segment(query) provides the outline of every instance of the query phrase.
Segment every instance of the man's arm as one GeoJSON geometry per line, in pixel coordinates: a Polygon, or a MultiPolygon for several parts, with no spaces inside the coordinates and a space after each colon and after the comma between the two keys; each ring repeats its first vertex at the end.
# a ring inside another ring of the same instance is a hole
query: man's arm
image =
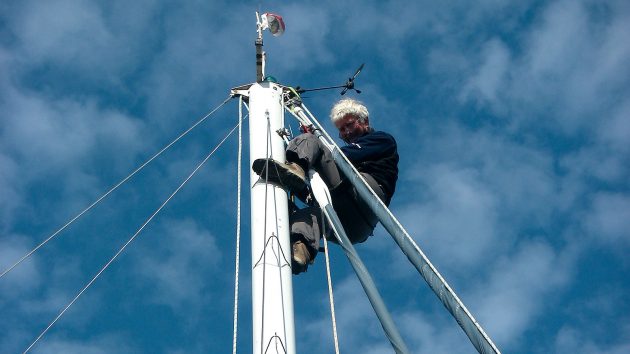
{"type": "Polygon", "coordinates": [[[353,164],[357,164],[367,161],[372,161],[381,158],[385,156],[389,156],[396,151],[396,141],[391,135],[383,132],[374,132],[358,139],[357,142],[352,144],[341,147],[341,149],[353,164]]]}

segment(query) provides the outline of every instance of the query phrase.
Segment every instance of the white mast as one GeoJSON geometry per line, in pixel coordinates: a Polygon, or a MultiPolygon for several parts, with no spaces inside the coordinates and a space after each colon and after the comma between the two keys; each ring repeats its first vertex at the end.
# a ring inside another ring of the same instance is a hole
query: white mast
{"type": "MultiPolygon", "coordinates": [[[[288,200],[286,191],[277,186],[268,184],[250,169],[251,203],[252,287],[253,333],[253,354],[264,354],[268,345],[282,347],[278,352],[295,353],[295,346],[291,260],[291,249],[289,237],[288,200]]],[[[285,161],[285,151],[283,139],[275,132],[283,127],[281,99],[281,88],[271,82],[253,84],[249,90],[250,112],[249,126],[250,146],[250,167],[255,159],[270,157],[278,161],[285,161]]]]}
{"type": "MultiPolygon", "coordinates": [[[[268,184],[250,169],[251,205],[252,283],[253,337],[253,354],[278,353],[295,354],[295,338],[291,262],[291,251],[289,229],[287,192],[278,186],[268,184]]],[[[265,14],[258,20],[257,59],[257,83],[250,86],[247,92],[249,105],[250,167],[255,159],[270,157],[278,161],[285,161],[285,148],[283,140],[276,131],[284,127],[282,100],[282,87],[271,82],[261,82],[264,75],[264,53],[262,53],[262,30],[269,28],[275,36],[285,27],[280,16],[265,14]]]]}

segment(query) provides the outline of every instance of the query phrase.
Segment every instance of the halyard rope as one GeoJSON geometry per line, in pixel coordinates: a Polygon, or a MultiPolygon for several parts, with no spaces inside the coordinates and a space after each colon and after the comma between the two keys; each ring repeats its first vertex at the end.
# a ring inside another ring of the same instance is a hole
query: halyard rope
{"type": "Polygon", "coordinates": [[[242,144],[242,122],[243,118],[242,113],[242,108],[243,104],[242,97],[240,95],[239,100],[238,148],[237,159],[237,210],[236,241],[235,270],[234,301],[233,328],[233,354],[236,354],[237,348],[237,335],[238,313],[239,276],[240,250],[241,202],[241,184],[242,144]]]}
{"type": "Polygon", "coordinates": [[[334,298],[333,294],[332,281],[330,269],[329,252],[328,243],[325,234],[326,234],[325,229],[326,222],[322,211],[321,217],[323,229],[322,235],[324,247],[326,270],[328,285],[329,299],[331,314],[334,344],[335,346],[335,353],[339,354],[339,347],[336,322],[335,309],[334,298]]]}

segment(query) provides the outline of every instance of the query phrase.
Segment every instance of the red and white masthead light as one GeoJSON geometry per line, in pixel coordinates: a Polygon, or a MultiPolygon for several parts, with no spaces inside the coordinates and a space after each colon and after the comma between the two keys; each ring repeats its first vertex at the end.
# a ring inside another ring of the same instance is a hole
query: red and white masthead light
{"type": "Polygon", "coordinates": [[[261,16],[261,30],[269,29],[273,36],[279,36],[283,34],[285,29],[285,25],[283,20],[281,16],[276,14],[270,13],[263,13],[261,16]]]}
{"type": "Polygon", "coordinates": [[[273,36],[277,37],[283,34],[285,29],[285,25],[283,20],[281,16],[276,14],[270,13],[264,13],[260,15],[256,12],[258,31],[258,38],[262,40],[262,31],[269,30],[273,36]]]}

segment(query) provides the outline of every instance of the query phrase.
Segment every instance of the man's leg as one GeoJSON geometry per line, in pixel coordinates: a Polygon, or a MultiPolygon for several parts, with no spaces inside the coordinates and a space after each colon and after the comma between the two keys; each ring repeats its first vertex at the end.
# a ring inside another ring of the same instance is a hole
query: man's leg
{"type": "MultiPolygon", "coordinates": [[[[342,188],[339,188],[331,193],[333,201],[333,206],[352,244],[364,242],[367,238],[373,234],[373,231],[378,222],[378,219],[361,197],[353,186],[344,184],[342,188]]],[[[385,195],[376,181],[368,174],[362,173],[363,177],[381,200],[384,200],[385,195]]]]}
{"type": "Polygon", "coordinates": [[[310,133],[306,133],[300,135],[292,140],[286,150],[286,164],[272,159],[258,159],[253,162],[252,168],[257,174],[271,182],[279,185],[294,193],[299,198],[304,201],[308,193],[306,183],[307,171],[312,168],[319,173],[322,178],[329,188],[333,189],[342,184],[342,179],[340,174],[329,150],[317,137],[310,133]]]}
{"type": "MultiPolygon", "coordinates": [[[[310,206],[302,209],[297,209],[291,214],[290,218],[291,238],[292,248],[296,248],[296,243],[301,242],[305,245],[308,254],[304,262],[296,262],[300,257],[293,256],[293,262],[292,266],[294,275],[307,270],[308,264],[312,264],[318,252],[321,232],[320,230],[321,220],[320,218],[321,212],[319,208],[315,206],[310,206]]],[[[294,249],[294,252],[299,250],[294,249]]]]}
{"type": "Polygon", "coordinates": [[[342,181],[342,177],[328,148],[314,135],[310,133],[306,133],[298,136],[291,141],[288,146],[286,152],[286,157],[287,161],[296,163],[302,167],[306,173],[311,168],[318,172],[326,184],[330,189],[334,189],[340,185],[342,181]]]}

